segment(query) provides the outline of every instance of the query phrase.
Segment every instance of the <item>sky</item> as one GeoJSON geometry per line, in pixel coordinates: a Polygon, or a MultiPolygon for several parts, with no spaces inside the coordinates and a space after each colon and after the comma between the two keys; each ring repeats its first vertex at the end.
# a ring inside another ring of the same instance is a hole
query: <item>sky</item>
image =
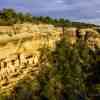
{"type": "Polygon", "coordinates": [[[33,15],[36,16],[50,16],[54,18],[64,18],[77,21],[88,22],[98,24],[100,24],[100,0],[0,0],[0,8],[2,11],[2,8],[12,8],[16,10],[16,11],[29,12],[33,15]]]}

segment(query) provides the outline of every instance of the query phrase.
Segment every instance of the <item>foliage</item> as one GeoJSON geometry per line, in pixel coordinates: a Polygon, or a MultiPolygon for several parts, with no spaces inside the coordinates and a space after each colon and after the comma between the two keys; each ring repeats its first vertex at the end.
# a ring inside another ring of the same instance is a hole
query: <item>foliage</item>
{"type": "MultiPolygon", "coordinates": [[[[78,41],[77,45],[76,45],[73,47],[71,47],[67,44],[65,39],[62,39],[61,41],[57,43],[56,49],[52,52],[48,54],[47,54],[46,58],[45,58],[47,62],[46,66],[44,65],[44,70],[41,75],[40,80],[46,84],[42,84],[41,82],[42,92],[43,96],[44,96],[50,100],[67,100],[65,99],[72,100],[78,100],[80,98],[84,98],[81,100],[87,100],[88,94],[88,85],[87,87],[88,80],[86,81],[87,77],[88,79],[88,74],[91,73],[92,68],[91,67],[92,64],[95,64],[95,58],[93,58],[92,54],[89,53],[92,52],[88,47],[86,47],[85,43],[82,44],[80,43],[85,41],[78,41]],[[45,76],[45,78],[41,78],[44,77],[45,76]],[[46,69],[47,67],[47,71],[46,69]],[[44,73],[45,70],[45,74],[44,73]]],[[[44,60],[44,56],[42,54],[42,56],[44,60]]],[[[47,52],[49,51],[47,48],[47,52]]]]}
{"type": "Polygon", "coordinates": [[[80,28],[81,26],[81,28],[86,27],[95,27],[98,25],[85,23],[77,22],[72,22],[69,20],[62,18],[58,19],[54,19],[48,16],[44,17],[46,16],[33,16],[29,13],[16,12],[12,9],[8,9],[4,8],[4,9],[0,11],[0,25],[12,25],[16,23],[32,22],[33,22],[37,24],[40,23],[54,24],[52,25],[59,26],[63,26],[72,27],[76,27],[80,28]]]}

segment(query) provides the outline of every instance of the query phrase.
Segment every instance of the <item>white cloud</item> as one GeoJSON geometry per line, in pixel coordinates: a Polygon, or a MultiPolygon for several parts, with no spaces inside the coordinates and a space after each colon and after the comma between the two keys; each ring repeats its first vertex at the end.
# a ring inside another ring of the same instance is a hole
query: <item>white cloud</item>
{"type": "Polygon", "coordinates": [[[75,20],[77,21],[89,23],[94,23],[100,25],[100,18],[93,18],[89,19],[85,19],[75,20]]]}
{"type": "Polygon", "coordinates": [[[63,4],[65,2],[62,0],[56,0],[56,4],[57,3],[63,4]]]}

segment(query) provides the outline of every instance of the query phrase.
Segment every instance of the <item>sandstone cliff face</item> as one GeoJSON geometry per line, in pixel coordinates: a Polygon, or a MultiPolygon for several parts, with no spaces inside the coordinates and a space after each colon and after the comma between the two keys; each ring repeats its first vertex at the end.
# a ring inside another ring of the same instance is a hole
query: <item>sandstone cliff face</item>
{"type": "MultiPolygon", "coordinates": [[[[59,40],[61,38],[62,32],[62,28],[60,27],[55,27],[52,25],[42,24],[36,25],[29,23],[26,23],[22,24],[17,24],[13,26],[0,26],[0,33],[4,33],[2,34],[0,34],[0,93],[6,92],[13,88],[17,81],[22,79],[26,76],[31,78],[31,74],[38,75],[38,73],[41,69],[40,67],[39,69],[38,62],[39,54],[38,49],[42,47],[44,45],[48,45],[52,50],[55,46],[55,42],[59,40]]],[[[85,39],[86,35],[87,37],[86,42],[92,49],[95,45],[99,47],[100,47],[100,37],[99,33],[98,33],[92,29],[81,29],[80,31],[80,35],[82,39],[85,39]]],[[[76,28],[65,28],[65,36],[66,36],[68,41],[73,45],[76,41],[78,37],[77,38],[76,28]]]]}
{"type": "MultiPolygon", "coordinates": [[[[16,24],[12,26],[0,26],[0,58],[5,57],[10,54],[16,53],[17,52],[30,51],[35,51],[33,52],[38,51],[36,50],[45,44],[49,44],[47,45],[53,48],[55,46],[55,42],[60,39],[60,38],[63,33],[62,28],[60,27],[54,27],[53,25],[43,24],[38,24],[38,25],[31,23],[25,23],[21,24],[16,24]]],[[[94,47],[95,46],[100,47],[100,34],[94,30],[89,28],[87,29],[80,29],[80,35],[82,39],[84,39],[86,38],[87,43],[90,47],[94,47]]],[[[76,44],[77,37],[76,28],[65,28],[65,34],[66,36],[68,41],[73,45],[75,42],[76,44]]]]}
{"type": "MultiPolygon", "coordinates": [[[[37,24],[28,23],[25,23],[21,24],[16,24],[12,26],[0,26],[0,58],[4,57],[12,53],[21,52],[29,50],[30,51],[35,51],[33,52],[38,51],[36,50],[45,44],[48,44],[48,46],[53,47],[55,46],[55,42],[60,39],[60,37],[63,33],[61,32],[63,32],[61,27],[54,27],[53,25],[43,24],[35,25],[37,24]]],[[[87,43],[90,47],[94,47],[95,46],[100,47],[100,34],[94,30],[89,28],[87,29],[80,29],[80,35],[83,40],[87,35],[87,40],[86,38],[87,43]]],[[[65,34],[67,38],[68,36],[67,40],[73,45],[75,42],[76,44],[77,37],[76,28],[65,28],[65,34]]]]}
{"type": "Polygon", "coordinates": [[[0,34],[0,57],[6,56],[12,53],[21,52],[25,50],[28,50],[35,51],[43,45],[49,43],[47,44],[51,47],[53,46],[55,41],[58,39],[59,39],[59,37],[61,33],[61,28],[57,28],[52,25],[45,25],[47,24],[41,25],[43,24],[36,25],[28,23],[23,23],[25,24],[17,24],[13,26],[9,26],[9,28],[7,27],[6,25],[4,28],[4,25],[2,30],[2,26],[0,26],[1,28],[0,27],[0,32],[3,32],[4,29],[5,30],[4,32],[1,36],[0,34]],[[7,32],[5,32],[9,29],[10,29],[10,31],[13,31],[13,33],[9,32],[7,35],[7,32]],[[11,35],[10,37],[9,35],[10,33],[11,35]],[[12,29],[10,28],[13,27],[12,29]]]}

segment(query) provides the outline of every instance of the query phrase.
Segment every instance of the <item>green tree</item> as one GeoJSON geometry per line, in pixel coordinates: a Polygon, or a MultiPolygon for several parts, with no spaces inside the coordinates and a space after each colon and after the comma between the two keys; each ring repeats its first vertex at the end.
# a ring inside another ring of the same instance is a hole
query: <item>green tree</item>
{"type": "Polygon", "coordinates": [[[1,12],[1,17],[5,22],[6,20],[7,25],[11,25],[15,23],[16,19],[15,21],[16,14],[14,10],[12,9],[8,9],[4,8],[1,12]]]}
{"type": "Polygon", "coordinates": [[[57,43],[56,48],[54,51],[49,51],[51,50],[46,49],[43,51],[42,49],[42,54],[40,59],[43,61],[43,66],[41,63],[40,66],[43,67],[40,77],[40,79],[38,78],[40,82],[41,86],[41,93],[42,97],[49,98],[46,100],[78,100],[79,98],[83,98],[83,100],[87,100],[88,98],[87,93],[88,95],[88,87],[87,85],[88,81],[87,79],[91,73],[91,67],[94,62],[95,64],[95,59],[92,54],[90,54],[91,49],[86,46],[84,41],[78,41],[78,43],[73,47],[70,46],[66,41],[66,39],[63,39],[57,43]]]}

